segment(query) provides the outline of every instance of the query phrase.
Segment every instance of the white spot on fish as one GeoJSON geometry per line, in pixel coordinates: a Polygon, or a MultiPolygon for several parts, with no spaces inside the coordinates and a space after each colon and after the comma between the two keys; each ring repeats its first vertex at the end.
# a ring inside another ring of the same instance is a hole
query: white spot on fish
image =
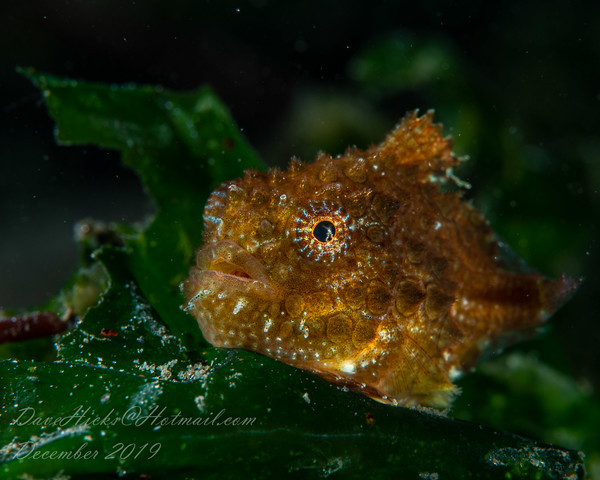
{"type": "Polygon", "coordinates": [[[247,303],[245,298],[239,298],[233,310],[233,315],[236,315],[241,309],[245,307],[247,303]]]}

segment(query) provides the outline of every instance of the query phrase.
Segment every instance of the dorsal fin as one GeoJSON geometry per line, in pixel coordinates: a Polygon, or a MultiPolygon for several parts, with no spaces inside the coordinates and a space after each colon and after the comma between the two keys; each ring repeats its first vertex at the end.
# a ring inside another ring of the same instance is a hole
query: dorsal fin
{"type": "Polygon", "coordinates": [[[457,165],[460,160],[452,154],[452,138],[442,136],[442,125],[433,123],[433,110],[428,111],[425,115],[419,117],[417,109],[405,115],[397,126],[376,149],[375,153],[390,169],[395,167],[414,168],[420,181],[430,180],[431,176],[438,177],[445,177],[448,170],[457,165]]]}

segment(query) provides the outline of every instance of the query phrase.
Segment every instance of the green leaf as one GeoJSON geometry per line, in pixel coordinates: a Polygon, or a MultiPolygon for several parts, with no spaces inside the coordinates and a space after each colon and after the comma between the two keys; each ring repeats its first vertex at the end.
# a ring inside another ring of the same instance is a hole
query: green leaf
{"type": "Polygon", "coordinates": [[[248,352],[234,352],[209,348],[198,363],[182,365],[178,373],[165,378],[165,370],[146,368],[136,373],[83,362],[63,363],[4,362],[0,371],[0,381],[7,386],[0,397],[2,402],[0,422],[0,463],[6,479],[28,474],[42,475],[128,472],[160,478],[252,477],[257,478],[278,478],[286,473],[299,478],[323,478],[340,471],[347,478],[387,478],[395,472],[411,478],[464,478],[476,471],[479,478],[561,478],[582,475],[580,454],[434,414],[378,404],[355,392],[345,392],[308,373],[248,352]],[[77,452],[87,452],[95,458],[74,458],[77,452]],[[44,422],[58,422],[60,426],[39,426],[44,422]],[[237,426],[224,424],[227,418],[237,426]]]}

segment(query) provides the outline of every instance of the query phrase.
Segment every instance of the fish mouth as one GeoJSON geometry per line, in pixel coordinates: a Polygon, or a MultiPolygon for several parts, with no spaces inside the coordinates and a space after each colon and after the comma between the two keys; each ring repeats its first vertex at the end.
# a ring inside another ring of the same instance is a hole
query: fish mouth
{"type": "Polygon", "coordinates": [[[267,300],[274,300],[278,297],[278,293],[267,277],[266,270],[259,260],[236,243],[229,240],[224,240],[208,244],[197,252],[196,266],[191,268],[188,278],[183,282],[182,289],[190,305],[197,302],[198,297],[215,295],[230,296],[235,295],[252,297],[267,300]]]}
{"type": "Polygon", "coordinates": [[[208,244],[197,253],[197,265],[191,268],[188,278],[184,281],[181,287],[187,302],[182,308],[193,315],[196,319],[205,339],[214,346],[223,347],[239,346],[242,341],[239,337],[241,325],[246,325],[253,314],[257,314],[263,306],[280,300],[280,294],[268,279],[266,270],[259,260],[243,248],[233,241],[219,241],[208,244]]]}

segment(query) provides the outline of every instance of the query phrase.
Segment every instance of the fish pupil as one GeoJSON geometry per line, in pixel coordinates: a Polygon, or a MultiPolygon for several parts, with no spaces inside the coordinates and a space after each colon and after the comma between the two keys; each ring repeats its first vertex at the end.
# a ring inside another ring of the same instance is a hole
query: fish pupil
{"type": "Polygon", "coordinates": [[[313,235],[316,240],[323,243],[327,243],[331,241],[334,237],[336,233],[335,227],[333,223],[327,220],[323,220],[316,224],[313,230],[313,235]]]}

